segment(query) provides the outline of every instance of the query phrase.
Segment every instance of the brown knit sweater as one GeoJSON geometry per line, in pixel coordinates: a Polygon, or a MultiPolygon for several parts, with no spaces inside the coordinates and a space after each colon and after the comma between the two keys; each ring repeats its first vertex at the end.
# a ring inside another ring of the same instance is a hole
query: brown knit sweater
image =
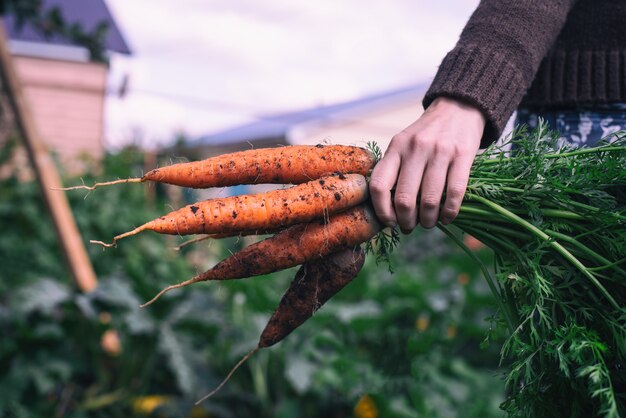
{"type": "Polygon", "coordinates": [[[511,114],[520,105],[538,108],[572,107],[602,103],[626,102],[626,0],[482,0],[465,27],[455,48],[444,58],[423,102],[425,108],[438,96],[447,96],[467,101],[481,110],[488,119],[481,146],[486,146],[500,135],[511,114]]]}

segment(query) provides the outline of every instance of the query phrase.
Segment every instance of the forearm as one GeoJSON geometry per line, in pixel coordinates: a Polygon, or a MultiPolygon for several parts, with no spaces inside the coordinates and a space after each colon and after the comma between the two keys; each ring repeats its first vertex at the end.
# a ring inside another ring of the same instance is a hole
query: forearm
{"type": "Polygon", "coordinates": [[[455,48],[447,54],[440,66],[436,76],[424,99],[424,107],[428,108],[435,98],[443,96],[460,99],[473,105],[485,115],[487,123],[480,146],[486,146],[500,135],[507,121],[528,89],[541,62],[559,33],[575,0],[559,1],[483,0],[471,17],[463,31],[455,48]]]}

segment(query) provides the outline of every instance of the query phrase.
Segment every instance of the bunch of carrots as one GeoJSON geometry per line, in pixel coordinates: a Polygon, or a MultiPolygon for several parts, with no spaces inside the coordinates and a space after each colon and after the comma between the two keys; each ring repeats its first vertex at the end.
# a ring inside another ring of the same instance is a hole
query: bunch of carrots
{"type": "Polygon", "coordinates": [[[258,349],[274,345],[312,316],[315,311],[356,277],[363,265],[365,257],[361,244],[367,242],[381,232],[382,228],[368,202],[368,176],[377,161],[377,153],[361,147],[334,145],[316,145],[250,150],[218,156],[201,161],[177,164],[152,170],[140,178],[126,179],[86,186],[69,187],[64,190],[83,188],[90,190],[107,185],[151,181],[192,188],[222,187],[246,184],[290,184],[290,187],[262,193],[211,199],[189,205],[146,223],[130,231],[114,237],[111,243],[91,241],[107,247],[115,246],[119,240],[148,230],[163,234],[181,235],[206,234],[204,238],[222,238],[234,236],[273,234],[268,238],[251,245],[223,260],[207,271],[181,283],[170,285],[141,307],[149,306],[168,291],[201,281],[237,279],[266,274],[296,266],[302,265],[263,332],[257,346],[233,370],[219,387],[207,397],[216,392],[243,362],[258,349]]]}
{"type": "MultiPolygon", "coordinates": [[[[559,144],[558,137],[542,123],[535,131],[516,130],[509,141],[515,148],[514,156],[505,148],[493,145],[475,158],[461,210],[453,225],[481,240],[495,252],[494,276],[451,230],[441,224],[437,226],[479,263],[497,304],[499,313],[510,334],[501,351],[512,365],[507,377],[509,395],[505,404],[509,412],[550,416],[541,409],[559,399],[575,399],[586,408],[608,411],[605,416],[613,417],[626,410],[619,388],[626,387],[626,379],[620,368],[626,361],[626,227],[626,131],[613,133],[600,145],[590,149],[573,149],[559,144]],[[597,339],[607,348],[589,353],[586,347],[597,339]],[[578,377],[589,378],[581,386],[578,377]],[[571,347],[566,353],[558,347],[571,347]]],[[[249,246],[219,262],[213,268],[186,281],[165,288],[143,306],[151,304],[167,291],[201,281],[235,279],[265,274],[302,265],[265,328],[256,347],[238,363],[217,390],[248,357],[261,348],[275,345],[301,324],[359,273],[366,255],[375,243],[377,260],[385,259],[398,241],[397,233],[384,231],[369,202],[367,178],[381,154],[374,143],[369,149],[346,146],[295,146],[244,151],[152,170],[142,177],[76,187],[90,190],[112,184],[151,181],[196,188],[268,183],[292,185],[287,188],[256,194],[213,199],[189,205],[113,238],[113,243],[94,242],[114,247],[119,240],[149,230],[165,234],[204,234],[210,238],[262,234],[274,234],[249,246]]]]}

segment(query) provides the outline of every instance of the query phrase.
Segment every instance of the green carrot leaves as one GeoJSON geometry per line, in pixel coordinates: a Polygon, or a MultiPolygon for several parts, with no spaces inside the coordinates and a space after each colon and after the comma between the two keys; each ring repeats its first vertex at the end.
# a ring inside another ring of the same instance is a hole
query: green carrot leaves
{"type": "Polygon", "coordinates": [[[502,406],[511,416],[543,416],[568,415],[616,417],[626,413],[625,389],[626,375],[622,368],[626,361],[626,131],[615,132],[596,147],[576,149],[559,143],[558,135],[550,131],[542,121],[536,130],[516,129],[504,146],[492,146],[476,158],[461,211],[453,225],[479,239],[496,252],[496,276],[485,274],[498,303],[500,313],[513,330],[502,349],[503,363],[510,364],[508,376],[509,397],[502,406]]]}

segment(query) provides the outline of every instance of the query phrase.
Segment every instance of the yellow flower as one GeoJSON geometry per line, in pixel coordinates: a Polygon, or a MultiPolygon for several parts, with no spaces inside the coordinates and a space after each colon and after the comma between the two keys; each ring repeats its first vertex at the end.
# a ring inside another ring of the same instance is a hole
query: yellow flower
{"type": "Polygon", "coordinates": [[[419,332],[423,332],[428,328],[429,324],[429,317],[424,314],[420,314],[415,323],[416,328],[419,332]]]}
{"type": "Polygon", "coordinates": [[[363,395],[359,400],[356,405],[354,409],[354,414],[356,418],[377,418],[379,413],[377,408],[372,398],[368,395],[363,395]]]}
{"type": "Polygon", "coordinates": [[[169,402],[171,397],[159,395],[150,395],[142,397],[136,398],[133,403],[133,408],[136,413],[146,415],[150,415],[156,408],[169,402]]]}
{"type": "Polygon", "coordinates": [[[447,327],[447,329],[446,334],[448,339],[452,339],[455,338],[458,332],[457,326],[451,325],[447,327]]]}

